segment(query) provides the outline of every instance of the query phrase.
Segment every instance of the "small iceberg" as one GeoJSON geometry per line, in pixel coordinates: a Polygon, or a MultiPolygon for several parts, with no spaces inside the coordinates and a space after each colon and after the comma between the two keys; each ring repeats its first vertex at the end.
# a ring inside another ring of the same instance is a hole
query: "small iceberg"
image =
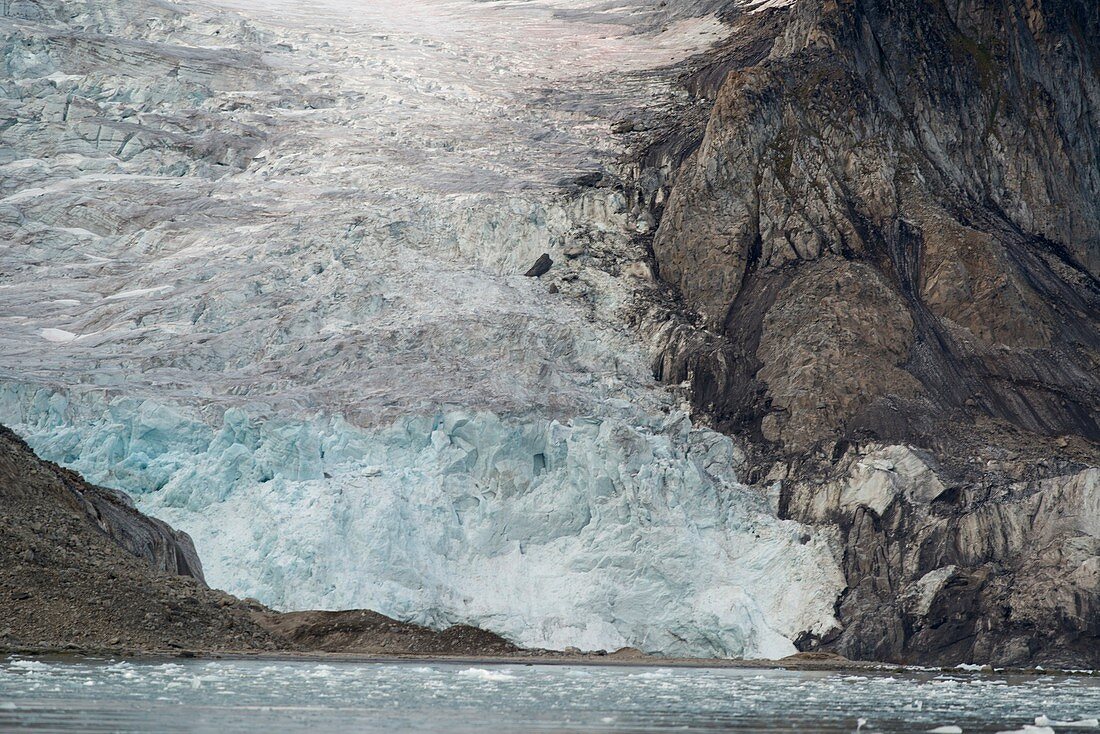
{"type": "Polygon", "coordinates": [[[459,676],[467,677],[487,681],[505,681],[514,680],[514,675],[506,671],[499,671],[476,668],[469,668],[458,672],[459,676]]]}
{"type": "Polygon", "coordinates": [[[1088,718],[1076,720],[1059,720],[1051,719],[1044,715],[1035,718],[1035,725],[1041,727],[1063,727],[1086,728],[1100,728],[1100,719],[1094,718],[1088,718]]]}

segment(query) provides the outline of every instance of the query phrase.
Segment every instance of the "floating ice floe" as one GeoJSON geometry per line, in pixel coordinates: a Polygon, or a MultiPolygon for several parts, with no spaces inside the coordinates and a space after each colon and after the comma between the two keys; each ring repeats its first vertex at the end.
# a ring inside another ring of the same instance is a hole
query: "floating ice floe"
{"type": "Polygon", "coordinates": [[[1035,718],[1035,726],[1048,727],[1096,728],[1100,728],[1100,719],[1096,718],[1085,718],[1074,720],[1058,720],[1052,719],[1044,715],[1041,715],[1035,718]]]}
{"type": "Polygon", "coordinates": [[[479,668],[468,668],[457,673],[457,675],[468,678],[472,678],[485,681],[498,682],[515,680],[515,675],[509,672],[498,670],[491,670],[479,668]]]}

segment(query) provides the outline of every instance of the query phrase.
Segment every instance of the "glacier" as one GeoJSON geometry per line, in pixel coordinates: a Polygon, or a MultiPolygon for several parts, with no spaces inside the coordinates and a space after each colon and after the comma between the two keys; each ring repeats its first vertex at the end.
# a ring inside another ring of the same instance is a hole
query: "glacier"
{"type": "Polygon", "coordinates": [[[842,581],[829,534],[777,519],[772,501],[736,480],[742,460],[730,438],[691,423],[678,394],[653,380],[646,310],[656,291],[638,235],[651,225],[622,186],[578,186],[579,177],[612,173],[626,147],[611,123],[688,103],[662,70],[729,33],[705,2],[613,4],[584,0],[507,3],[416,1],[194,2],[27,0],[4,4],[2,98],[9,124],[0,158],[0,397],[0,420],[18,430],[42,455],[134,496],[140,508],[192,534],[213,584],[283,609],[366,607],[431,626],[474,623],[526,645],[612,649],[626,645],[665,654],[776,657],[793,652],[795,636],[829,631],[842,581]],[[519,275],[544,251],[556,265],[540,280],[519,275]]]}

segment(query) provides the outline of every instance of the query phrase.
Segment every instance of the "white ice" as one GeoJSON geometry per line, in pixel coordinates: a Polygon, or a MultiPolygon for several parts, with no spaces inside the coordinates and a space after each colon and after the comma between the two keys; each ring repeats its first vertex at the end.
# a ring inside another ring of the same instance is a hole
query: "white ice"
{"type": "Polygon", "coordinates": [[[1035,726],[1042,727],[1060,727],[1083,728],[1100,728],[1100,719],[1094,718],[1085,718],[1074,720],[1060,720],[1052,719],[1044,715],[1041,715],[1035,718],[1035,726]]]}
{"type": "Polygon", "coordinates": [[[47,341],[54,343],[65,343],[77,338],[76,334],[62,329],[52,328],[43,328],[40,332],[41,337],[47,341]]]}

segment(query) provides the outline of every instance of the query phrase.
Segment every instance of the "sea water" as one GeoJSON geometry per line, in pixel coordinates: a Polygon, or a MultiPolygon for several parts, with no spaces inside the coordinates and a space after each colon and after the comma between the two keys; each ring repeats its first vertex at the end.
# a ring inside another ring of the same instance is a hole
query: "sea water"
{"type": "Polygon", "coordinates": [[[1058,732],[1096,729],[1100,712],[1100,679],[1087,675],[980,675],[967,672],[912,671],[904,673],[801,672],[759,669],[538,665],[437,662],[375,663],[276,661],[141,661],[10,658],[0,662],[0,731],[18,730],[102,732],[152,731],[163,732],[475,732],[482,734],[525,732],[803,731],[824,732],[1058,732]]]}

